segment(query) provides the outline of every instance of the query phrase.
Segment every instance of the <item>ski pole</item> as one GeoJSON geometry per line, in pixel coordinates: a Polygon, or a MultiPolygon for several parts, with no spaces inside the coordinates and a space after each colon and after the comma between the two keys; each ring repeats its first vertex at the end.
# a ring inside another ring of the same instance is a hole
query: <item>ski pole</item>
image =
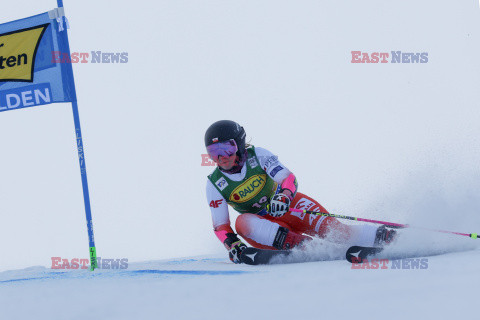
{"type": "Polygon", "coordinates": [[[355,217],[326,213],[291,208],[288,210],[295,212],[324,216],[357,221],[373,223],[379,224],[383,224],[388,227],[393,228],[412,228],[425,230],[444,233],[465,236],[475,239],[479,238],[477,233],[471,233],[469,234],[450,231],[440,230],[421,227],[413,226],[406,224],[402,224],[382,221],[355,217]]]}

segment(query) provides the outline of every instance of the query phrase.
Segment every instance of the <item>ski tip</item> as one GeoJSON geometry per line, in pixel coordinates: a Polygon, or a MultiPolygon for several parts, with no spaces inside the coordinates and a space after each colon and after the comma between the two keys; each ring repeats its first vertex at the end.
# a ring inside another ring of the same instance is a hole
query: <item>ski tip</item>
{"type": "Polygon", "coordinates": [[[248,247],[242,251],[240,258],[241,262],[248,265],[254,265],[261,264],[255,259],[258,252],[258,251],[256,248],[248,247]]]}
{"type": "MultiPolygon", "coordinates": [[[[248,265],[263,265],[272,263],[272,259],[284,257],[289,255],[292,251],[282,250],[275,250],[263,249],[248,247],[242,251],[240,258],[241,262],[248,265]]],[[[282,263],[281,261],[277,262],[276,259],[274,263],[282,263]]]]}
{"type": "Polygon", "coordinates": [[[357,263],[361,262],[360,253],[361,255],[362,247],[356,246],[351,246],[346,252],[346,260],[351,263],[357,263]]]}
{"type": "Polygon", "coordinates": [[[359,263],[363,262],[363,260],[368,258],[368,256],[374,255],[382,251],[384,249],[381,247],[371,247],[355,246],[351,246],[346,252],[346,260],[351,263],[359,263]]]}

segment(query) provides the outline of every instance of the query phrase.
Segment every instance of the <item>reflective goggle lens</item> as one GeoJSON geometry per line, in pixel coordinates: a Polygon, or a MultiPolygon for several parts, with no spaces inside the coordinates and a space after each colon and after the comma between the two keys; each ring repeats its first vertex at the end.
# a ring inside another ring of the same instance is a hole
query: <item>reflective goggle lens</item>
{"type": "Polygon", "coordinates": [[[231,140],[223,142],[218,142],[214,144],[207,146],[207,150],[208,154],[212,157],[213,160],[218,161],[219,156],[225,157],[229,157],[237,152],[238,150],[235,140],[231,139],[231,140]]]}

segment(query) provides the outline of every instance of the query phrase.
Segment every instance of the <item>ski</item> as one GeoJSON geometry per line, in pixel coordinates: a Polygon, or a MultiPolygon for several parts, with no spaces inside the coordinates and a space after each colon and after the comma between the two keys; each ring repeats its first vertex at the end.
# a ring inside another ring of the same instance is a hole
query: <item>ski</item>
{"type": "Polygon", "coordinates": [[[277,250],[261,249],[249,247],[242,251],[240,258],[241,262],[249,265],[255,265],[270,264],[272,259],[278,257],[285,257],[289,255],[292,251],[284,250],[277,250]]]}
{"type": "Polygon", "coordinates": [[[346,260],[350,262],[351,263],[359,263],[371,256],[373,256],[379,253],[383,250],[383,247],[371,247],[355,246],[351,246],[346,252],[346,260]]]}
{"type": "MultiPolygon", "coordinates": [[[[260,265],[276,263],[282,263],[281,257],[286,257],[290,255],[292,251],[288,250],[275,250],[263,249],[248,247],[242,251],[240,258],[241,262],[245,264],[252,265],[260,265]],[[281,258],[275,262],[271,260],[275,258],[281,258]]],[[[374,247],[352,246],[346,252],[346,259],[351,263],[358,263],[381,252],[383,249],[383,247],[374,247]]]]}

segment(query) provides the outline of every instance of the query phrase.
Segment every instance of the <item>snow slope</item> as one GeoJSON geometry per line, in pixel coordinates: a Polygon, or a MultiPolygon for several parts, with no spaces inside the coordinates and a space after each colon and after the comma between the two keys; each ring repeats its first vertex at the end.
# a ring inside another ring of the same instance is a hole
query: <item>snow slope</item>
{"type": "Polygon", "coordinates": [[[262,266],[234,265],[223,256],[206,256],[133,263],[125,270],[98,270],[94,272],[79,270],[54,270],[43,267],[34,267],[0,273],[0,314],[2,319],[84,319],[93,316],[98,319],[329,319],[420,319],[424,317],[442,319],[474,318],[478,311],[475,301],[480,279],[478,275],[480,260],[480,252],[472,239],[458,239],[444,251],[451,252],[439,255],[441,249],[415,248],[399,242],[396,248],[387,249],[384,258],[397,253],[403,247],[403,252],[410,256],[419,256],[428,258],[428,267],[424,269],[392,269],[392,260],[387,265],[388,269],[352,269],[352,265],[342,259],[342,251],[335,246],[319,240],[314,248],[309,249],[314,259],[323,261],[262,266]],[[412,248],[409,253],[405,246],[412,248]]]}

